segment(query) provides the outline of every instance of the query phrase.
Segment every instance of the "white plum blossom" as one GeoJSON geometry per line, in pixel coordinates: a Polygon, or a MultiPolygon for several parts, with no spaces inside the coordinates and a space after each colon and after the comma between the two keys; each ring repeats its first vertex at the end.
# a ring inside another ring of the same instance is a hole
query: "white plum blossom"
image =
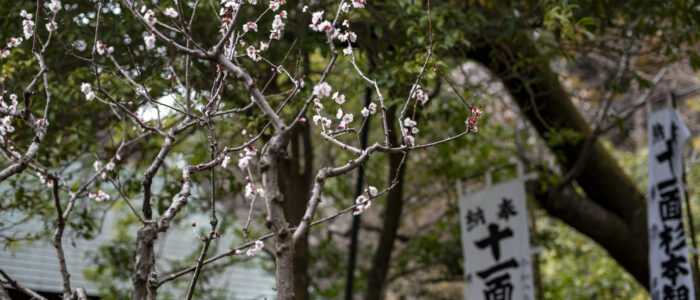
{"type": "Polygon", "coordinates": [[[107,49],[107,45],[105,44],[100,40],[98,40],[96,44],[96,50],[99,55],[103,55],[104,54],[106,49],[107,49]]]}
{"type": "Polygon", "coordinates": [[[343,53],[345,56],[352,55],[353,51],[353,50],[351,45],[348,45],[347,47],[343,49],[343,53]]]}
{"type": "Polygon", "coordinates": [[[264,245],[265,244],[261,241],[259,240],[255,242],[255,247],[248,249],[246,253],[247,256],[253,256],[255,255],[263,249],[264,245]]]}
{"type": "Polygon", "coordinates": [[[250,200],[253,200],[256,196],[256,192],[254,187],[252,183],[249,182],[245,187],[245,191],[244,193],[246,198],[250,200]]]}
{"type": "Polygon", "coordinates": [[[81,91],[85,94],[87,102],[88,101],[92,101],[95,97],[95,95],[91,88],[91,85],[88,83],[82,83],[81,86],[81,91]]]}
{"type": "Polygon", "coordinates": [[[284,30],[285,26],[285,24],[282,20],[282,16],[278,14],[279,15],[275,15],[272,25],[272,30],[275,31],[279,31],[284,30]]]}
{"type": "Polygon", "coordinates": [[[323,107],[322,103],[321,103],[319,98],[314,98],[313,103],[314,101],[314,106],[317,111],[319,111],[323,109],[323,107]]]}
{"type": "Polygon", "coordinates": [[[149,9],[144,15],[145,20],[151,25],[155,24],[157,20],[155,14],[152,10],[149,9]]]}
{"type": "Polygon", "coordinates": [[[340,94],[339,96],[339,92],[335,92],[332,97],[339,105],[343,105],[341,104],[345,103],[345,96],[344,94],[340,94]]]}
{"type": "Polygon", "coordinates": [[[343,110],[339,108],[337,111],[336,116],[337,119],[341,119],[342,118],[344,114],[343,110]]]}
{"type": "Polygon", "coordinates": [[[172,18],[176,18],[179,16],[178,11],[171,7],[169,7],[165,9],[163,13],[166,16],[172,18]]]}
{"type": "Polygon", "coordinates": [[[269,42],[262,41],[260,47],[260,51],[264,51],[268,49],[269,47],[269,42]]]}
{"type": "Polygon", "coordinates": [[[277,30],[271,30],[271,32],[269,38],[271,40],[279,40],[281,36],[281,31],[277,30]]]}
{"type": "Polygon", "coordinates": [[[11,38],[9,42],[7,43],[7,47],[10,48],[15,47],[22,43],[23,39],[20,37],[16,38],[11,38]]]}
{"type": "Polygon", "coordinates": [[[327,21],[324,21],[323,18],[324,11],[319,11],[312,13],[312,21],[310,25],[308,26],[314,31],[327,31],[331,29],[332,27],[331,23],[327,21]]]}
{"type": "Polygon", "coordinates": [[[405,127],[415,127],[417,124],[418,123],[410,118],[406,118],[403,123],[405,127]]]}
{"type": "Polygon", "coordinates": [[[343,13],[348,13],[350,9],[350,5],[346,2],[343,2],[341,6],[341,11],[345,12],[343,13]]]}
{"type": "Polygon", "coordinates": [[[323,18],[324,11],[318,11],[313,13],[312,14],[312,24],[317,24],[321,22],[323,18]]]}
{"type": "Polygon", "coordinates": [[[221,166],[224,168],[228,168],[227,167],[230,162],[230,156],[226,155],[222,160],[221,166]]]}
{"type": "Polygon", "coordinates": [[[367,0],[351,0],[354,8],[364,8],[367,2],[367,0]]]}
{"type": "Polygon", "coordinates": [[[258,50],[256,50],[254,46],[250,46],[246,49],[247,55],[247,56],[253,60],[253,61],[257,61],[256,62],[261,60],[261,57],[258,50]]]}
{"type": "Polygon", "coordinates": [[[354,215],[358,215],[364,212],[364,210],[365,210],[371,206],[371,202],[370,199],[363,195],[361,195],[356,198],[356,204],[358,204],[355,208],[353,213],[354,215]]]}
{"type": "Polygon", "coordinates": [[[34,33],[34,25],[35,25],[33,21],[29,19],[25,19],[24,21],[23,19],[23,31],[24,37],[25,39],[29,39],[34,33]]]}
{"type": "Polygon", "coordinates": [[[94,168],[96,172],[99,172],[101,169],[103,165],[101,161],[96,160],[93,164],[93,168],[94,168]]]}
{"type": "Polygon", "coordinates": [[[428,95],[422,91],[421,87],[418,85],[417,85],[412,96],[414,98],[421,102],[421,104],[425,105],[428,101],[428,95]]]}
{"type": "Polygon", "coordinates": [[[287,11],[285,10],[283,10],[279,12],[279,14],[281,17],[286,19],[288,14],[287,15],[287,11]]]}
{"type": "Polygon", "coordinates": [[[58,29],[57,23],[54,21],[50,21],[45,25],[47,30],[47,31],[52,32],[58,29]]]}
{"type": "Polygon", "coordinates": [[[321,120],[322,116],[318,115],[314,115],[312,118],[313,121],[315,125],[318,125],[318,122],[321,120]]]}
{"type": "Polygon", "coordinates": [[[323,117],[322,116],[321,121],[322,126],[329,126],[333,123],[332,122],[329,118],[325,117],[323,117]]]}
{"type": "Polygon", "coordinates": [[[110,200],[110,196],[102,191],[103,190],[99,190],[97,194],[93,193],[94,192],[89,193],[89,198],[93,199],[93,198],[98,202],[105,202],[110,200]]]}
{"type": "Polygon", "coordinates": [[[111,171],[115,168],[115,166],[114,162],[111,161],[109,162],[105,165],[106,170],[111,171]]]}
{"type": "Polygon", "coordinates": [[[364,117],[368,117],[369,115],[369,111],[366,107],[361,110],[361,115],[364,117]]]}
{"type": "Polygon", "coordinates": [[[86,94],[91,91],[91,85],[88,83],[83,82],[81,85],[81,92],[85,94],[86,94]]]}
{"type": "Polygon", "coordinates": [[[248,0],[248,2],[252,5],[257,5],[257,0],[248,0]]]}
{"type": "Polygon", "coordinates": [[[256,32],[258,31],[258,28],[257,23],[253,22],[254,21],[249,21],[243,25],[243,31],[247,33],[248,31],[252,30],[256,32]]]}
{"type": "Polygon", "coordinates": [[[244,169],[248,167],[251,159],[251,156],[249,156],[241,154],[241,158],[239,159],[238,164],[239,168],[244,169]]]}
{"type": "Polygon", "coordinates": [[[244,148],[245,155],[248,156],[255,156],[257,154],[257,150],[253,147],[251,146],[247,146],[249,147],[244,148]]]}
{"type": "Polygon", "coordinates": [[[273,11],[277,11],[279,8],[280,7],[280,3],[279,2],[275,0],[271,0],[269,4],[269,9],[273,11]]]}
{"type": "Polygon", "coordinates": [[[353,115],[348,113],[348,114],[343,115],[343,116],[341,120],[341,124],[340,122],[339,127],[342,127],[347,128],[348,124],[352,122],[354,118],[353,119],[353,115]]]}
{"type": "Polygon", "coordinates": [[[353,43],[356,42],[357,35],[354,32],[350,31],[346,31],[346,33],[341,35],[338,37],[341,42],[349,41],[353,43]]]}
{"type": "Polygon", "coordinates": [[[367,190],[367,193],[372,197],[376,197],[378,195],[378,191],[376,187],[372,186],[369,186],[367,190]]]}
{"type": "Polygon", "coordinates": [[[221,3],[223,7],[229,9],[233,11],[238,11],[238,9],[241,5],[242,4],[238,1],[240,0],[222,0],[221,3]]]}
{"type": "MultiPolygon", "coordinates": [[[[318,25],[316,32],[317,31],[325,31],[330,32],[333,28],[331,23],[327,20],[326,20],[322,22],[318,25]]],[[[332,38],[334,38],[333,36],[332,38]]]]}
{"type": "Polygon", "coordinates": [[[151,33],[147,33],[149,34],[144,35],[144,42],[147,50],[150,50],[154,48],[155,46],[155,35],[151,33]]]}
{"type": "Polygon", "coordinates": [[[368,106],[370,114],[373,115],[376,113],[377,105],[374,103],[370,103],[370,105],[368,106]]]}
{"type": "Polygon", "coordinates": [[[49,10],[55,14],[56,13],[61,9],[61,2],[57,0],[51,0],[51,1],[48,5],[49,10]]]}
{"type": "Polygon", "coordinates": [[[320,98],[325,98],[329,97],[332,90],[332,88],[328,83],[324,82],[322,82],[314,87],[313,90],[313,95],[320,98]]]}
{"type": "Polygon", "coordinates": [[[304,12],[305,13],[309,11],[309,10],[308,6],[305,5],[302,10],[302,12],[304,12]]]}

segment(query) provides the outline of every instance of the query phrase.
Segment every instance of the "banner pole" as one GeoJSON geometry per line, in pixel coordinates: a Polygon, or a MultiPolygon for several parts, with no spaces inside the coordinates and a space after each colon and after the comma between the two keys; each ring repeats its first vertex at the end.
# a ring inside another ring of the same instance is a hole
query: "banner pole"
{"type": "MultiPolygon", "coordinates": [[[[689,187],[687,183],[684,158],[681,153],[681,158],[680,175],[682,181],[681,183],[683,191],[683,196],[685,204],[688,223],[692,245],[691,252],[693,256],[693,270],[694,272],[693,281],[695,285],[696,299],[699,299],[697,292],[700,285],[698,280],[698,276],[700,276],[700,271],[698,263],[699,260],[698,255],[698,251],[696,235],[695,233],[693,217],[691,208],[691,204],[689,196],[689,187]]],[[[671,104],[674,109],[677,110],[677,98],[676,94],[672,92],[671,95],[671,104]]],[[[682,154],[682,148],[681,151],[682,154]]]]}

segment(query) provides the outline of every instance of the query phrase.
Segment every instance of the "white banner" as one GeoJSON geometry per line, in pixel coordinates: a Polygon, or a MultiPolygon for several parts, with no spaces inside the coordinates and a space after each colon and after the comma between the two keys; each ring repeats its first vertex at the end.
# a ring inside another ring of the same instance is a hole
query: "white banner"
{"type": "Polygon", "coordinates": [[[524,183],[522,177],[514,180],[494,185],[470,195],[462,195],[459,190],[460,197],[459,202],[462,244],[465,265],[466,293],[466,300],[506,300],[515,299],[530,300],[534,299],[534,290],[532,274],[529,238],[524,183]]]}
{"type": "Polygon", "coordinates": [[[680,299],[695,299],[691,266],[688,256],[687,240],[684,227],[681,196],[683,192],[681,187],[682,177],[682,146],[690,134],[675,109],[668,108],[652,113],[648,122],[648,141],[649,145],[648,166],[649,173],[648,184],[649,195],[647,204],[649,240],[650,291],[653,300],[680,299]]]}

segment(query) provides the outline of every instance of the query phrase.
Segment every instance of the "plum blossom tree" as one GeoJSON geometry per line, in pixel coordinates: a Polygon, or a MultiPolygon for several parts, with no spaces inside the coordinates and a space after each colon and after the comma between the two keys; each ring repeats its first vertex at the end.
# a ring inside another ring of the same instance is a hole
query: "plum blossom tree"
{"type": "MultiPolygon", "coordinates": [[[[22,172],[35,176],[52,191],[57,220],[53,241],[61,269],[64,299],[85,298],[84,289],[72,287],[62,248],[63,232],[81,198],[89,198],[101,203],[123,200],[140,224],[136,239],[131,299],[155,299],[159,285],[182,276],[191,276],[186,299],[191,299],[205,266],[224,257],[246,254],[251,257],[263,250],[268,239],[273,241],[278,299],[292,299],[294,295],[293,253],[295,244],[307,233],[310,227],[330,221],[345,213],[360,214],[370,208],[373,199],[387,193],[397,182],[371,183],[353,204],[327,217],[314,220],[327,180],[345,175],[368,162],[375,153],[402,154],[448,142],[476,131],[481,108],[463,99],[466,125],[458,134],[431,141],[420,140],[416,111],[430,104],[427,94],[419,85],[431,63],[433,40],[429,0],[424,10],[428,18],[428,45],[424,64],[398,107],[399,118],[389,118],[381,82],[367,76],[356,58],[357,35],[351,25],[355,11],[372,5],[365,0],[343,0],[323,6],[314,4],[301,7],[283,0],[223,0],[210,7],[199,1],[162,3],[156,6],[143,1],[121,0],[126,13],[139,23],[141,39],[128,40],[138,44],[134,50],[108,44],[109,38],[102,31],[101,15],[108,2],[94,2],[94,31],[74,39],[92,40],[90,55],[81,56],[66,45],[74,42],[60,31],[72,22],[61,22],[74,7],[56,0],[37,2],[34,14],[19,10],[21,28],[0,53],[1,59],[12,59],[15,49],[32,50],[38,70],[32,80],[21,85],[12,79],[13,86],[2,85],[0,137],[1,150],[6,159],[0,171],[0,182],[22,172]],[[82,95],[80,101],[92,102],[109,111],[111,118],[122,125],[116,149],[108,156],[95,154],[90,176],[73,185],[63,171],[42,165],[37,156],[45,146],[61,150],[61,145],[44,143],[50,120],[52,89],[45,54],[49,46],[63,48],[68,55],[89,65],[92,78],[69,87],[82,95]],[[176,222],[192,193],[192,177],[208,172],[213,192],[220,170],[237,166],[243,175],[244,195],[250,202],[250,210],[243,232],[246,244],[212,256],[208,253],[211,245],[219,238],[216,195],[212,192],[209,200],[210,228],[206,235],[195,234],[203,245],[194,266],[160,277],[155,270],[154,242],[176,222]],[[319,138],[350,156],[344,164],[322,166],[317,170],[306,208],[299,223],[291,225],[284,211],[285,196],[279,182],[292,179],[279,177],[280,160],[285,157],[293,130],[312,123],[319,138]],[[152,208],[154,178],[177,142],[187,140],[197,127],[206,133],[209,160],[198,164],[182,163],[179,188],[163,212],[155,217],[152,208]],[[286,61],[294,45],[285,53],[280,39],[290,27],[327,44],[325,66],[319,77],[311,80],[298,72],[298,66],[286,61]],[[333,88],[333,68],[340,59],[351,65],[356,73],[341,75],[360,78],[375,91],[377,100],[355,112],[342,91],[333,88]],[[145,142],[158,143],[159,150],[156,156],[147,158],[147,170],[140,175],[141,188],[140,204],[125,192],[121,183],[120,166],[132,162],[130,146],[145,142]],[[235,122],[237,115],[255,114],[264,120],[265,126],[257,133],[242,132],[243,143],[224,145],[216,127],[235,122]],[[139,65],[128,57],[135,50],[154,61],[166,61],[161,74],[174,88],[166,90],[158,88],[156,83],[142,80],[139,65]],[[205,20],[197,17],[197,10],[214,8],[216,28],[218,32],[217,40],[199,40],[192,27],[205,20]],[[261,201],[265,204],[270,233],[252,238],[248,234],[253,206],[261,201]],[[351,137],[363,131],[372,118],[379,118],[382,134],[375,143],[363,148],[351,137]],[[251,100],[248,104],[225,110],[230,85],[251,100]],[[192,83],[195,73],[210,73],[208,91],[201,92],[192,83]],[[32,138],[12,135],[18,125],[33,132],[32,138]],[[97,182],[109,183],[117,194],[111,195],[96,186],[97,182]],[[399,143],[390,142],[390,131],[396,124],[399,128],[399,143]],[[158,117],[147,117],[142,110],[144,106],[155,107],[158,117]],[[268,88],[273,80],[282,88],[281,93],[274,94],[268,88]],[[258,70],[271,70],[270,78],[264,85],[257,80],[266,74],[258,70]],[[14,94],[7,92],[22,88],[23,102],[14,94]],[[290,14],[305,22],[288,22],[290,14]],[[33,107],[42,102],[44,111],[35,111],[33,107]],[[170,104],[162,100],[166,95],[174,99],[170,104]],[[37,33],[37,28],[45,28],[47,32],[37,33]],[[342,47],[343,56],[339,56],[338,47],[342,47]],[[170,113],[160,116],[161,109],[170,113]]],[[[2,280],[33,296],[41,298],[2,271],[2,280]]]]}

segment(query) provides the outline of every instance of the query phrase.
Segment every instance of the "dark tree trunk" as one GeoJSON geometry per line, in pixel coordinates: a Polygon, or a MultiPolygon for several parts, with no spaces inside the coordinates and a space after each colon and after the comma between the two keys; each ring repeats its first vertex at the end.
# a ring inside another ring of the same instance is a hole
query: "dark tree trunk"
{"type": "MultiPolygon", "coordinates": [[[[646,205],[644,196],[599,141],[594,143],[587,154],[589,158],[582,170],[575,179],[588,197],[581,197],[570,186],[553,193],[540,191],[538,199],[541,205],[552,214],[592,238],[602,246],[641,284],[648,288],[646,205]]],[[[532,42],[523,34],[508,39],[502,39],[497,42],[482,40],[476,41],[475,47],[468,52],[468,56],[490,69],[503,83],[542,138],[549,142],[550,147],[565,171],[570,170],[577,161],[588,138],[593,132],[560,84],[555,73],[551,71],[547,58],[540,55],[532,42]],[[579,138],[565,140],[559,143],[551,143],[553,138],[564,130],[568,130],[582,134],[579,138]],[[525,66],[515,67],[517,62],[528,62],[525,66]]]]}
{"type": "MultiPolygon", "coordinates": [[[[403,185],[406,162],[399,168],[404,155],[401,153],[394,153],[389,155],[389,183],[397,177],[398,183],[387,195],[385,211],[383,218],[383,225],[377,248],[374,254],[372,262],[372,266],[368,273],[367,282],[364,298],[367,300],[377,300],[383,298],[387,274],[390,266],[391,256],[400,223],[403,204],[403,185]]],[[[392,106],[387,112],[387,124],[396,124],[396,107],[392,106]]],[[[396,132],[396,128],[392,128],[390,132],[389,138],[391,145],[398,145],[396,132]]]]}
{"type": "MultiPolygon", "coordinates": [[[[295,128],[290,141],[290,157],[283,158],[280,162],[280,189],[285,198],[285,213],[288,221],[295,226],[300,223],[305,212],[307,203],[310,196],[309,194],[311,183],[313,155],[310,137],[310,130],[308,125],[304,124],[295,128]]],[[[307,234],[295,242],[293,259],[294,275],[294,299],[299,300],[304,300],[309,299],[308,286],[309,286],[308,265],[308,231],[307,234]]]]}

